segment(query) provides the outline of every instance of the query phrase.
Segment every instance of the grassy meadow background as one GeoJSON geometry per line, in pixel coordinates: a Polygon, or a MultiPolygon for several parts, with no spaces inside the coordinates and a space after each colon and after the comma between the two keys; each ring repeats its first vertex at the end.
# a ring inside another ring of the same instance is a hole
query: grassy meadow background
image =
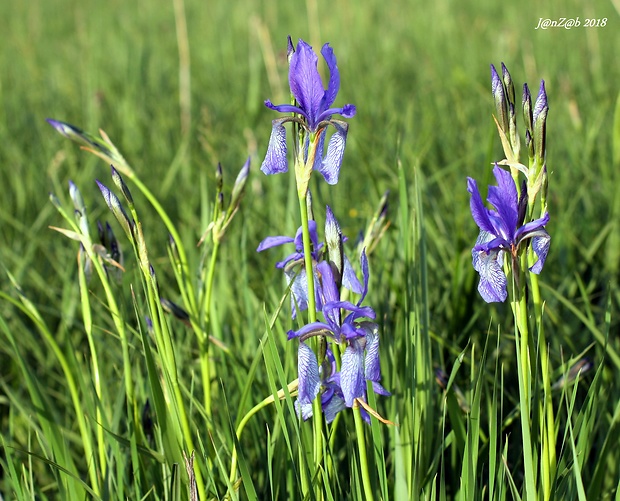
{"type": "MultiPolygon", "coordinates": [[[[400,0],[215,1],[177,0],[148,1],[30,0],[0,3],[0,325],[0,493],[7,499],[60,499],[73,493],[87,499],[75,477],[89,483],[74,412],[58,360],[23,305],[26,297],[68,360],[79,382],[88,422],[96,429],[77,273],[77,244],[48,228],[65,224],[48,197],[52,192],[69,208],[68,180],[75,181],[85,199],[93,234],[96,220],[110,221],[124,249],[126,270],[115,292],[130,327],[137,329],[130,285],[137,286],[137,305],[143,304],[138,267],[127,242],[99,192],[95,178],[110,186],[109,165],[61,137],[44,120],[50,116],[94,133],[103,128],[173,220],[187,250],[190,269],[198,274],[209,246],[195,247],[212,217],[216,163],[221,162],[227,191],[248,155],[253,160],[245,197],[221,247],[215,279],[211,333],[230,349],[212,352],[213,422],[208,434],[199,407],[201,390],[192,331],[171,317],[180,375],[200,450],[215,450],[217,459],[204,475],[209,499],[225,499],[232,445],[231,425],[278,386],[261,354],[266,320],[277,308],[286,287],[274,264],[286,251],[254,252],[264,236],[294,234],[300,219],[291,175],[266,177],[259,171],[275,114],[262,101],[288,102],[286,35],[306,40],[316,49],[329,41],[338,59],[342,85],[336,104],[355,103],[339,185],[312,182],[314,201],[332,206],[351,242],[366,228],[384,192],[389,189],[389,228],[370,258],[371,280],[368,299],[381,323],[382,383],[394,396],[378,399],[378,411],[400,427],[372,425],[378,495],[381,499],[517,499],[506,476],[490,470],[491,456],[499,451],[518,489],[522,483],[512,318],[508,304],[486,305],[476,291],[478,277],[471,265],[471,248],[479,232],[470,215],[466,176],[475,177],[483,190],[492,179],[490,163],[504,158],[492,118],[489,64],[507,64],[518,92],[527,81],[534,96],[544,78],[550,106],[547,129],[551,250],[541,278],[549,352],[555,380],[586,355],[594,367],[576,386],[557,391],[559,459],[556,499],[618,499],[620,478],[620,322],[620,99],[620,6],[609,1],[475,2],[400,0]],[[41,415],[56,425],[73,462],[65,473],[50,456],[41,415]],[[436,366],[451,374],[477,418],[456,409],[433,379],[436,366]],[[540,18],[580,17],[582,27],[535,30],[540,18]],[[47,407],[35,405],[23,374],[39,383],[47,407]],[[584,28],[584,18],[607,18],[606,27],[584,28]],[[464,478],[463,457],[478,457],[464,478]],[[573,457],[568,437],[574,430],[577,454],[573,457]],[[491,476],[504,488],[488,492],[491,476]],[[424,338],[426,359],[415,362],[424,338]]],[[[131,470],[123,394],[123,357],[97,277],[93,277],[91,303],[99,363],[108,393],[110,477],[102,480],[102,499],[187,499],[185,483],[176,495],[169,471],[153,456],[139,475],[131,470]]],[[[240,499],[301,499],[285,438],[297,421],[290,412],[270,406],[253,418],[240,441],[246,471],[240,499]]],[[[147,201],[130,183],[163,297],[181,302],[167,252],[168,232],[147,201]]],[[[341,476],[332,486],[332,499],[359,499],[350,414],[344,417],[334,446],[341,476]]],[[[292,324],[286,306],[271,334],[288,382],[296,378],[296,344],[285,341],[292,324]]],[[[131,331],[130,343],[136,399],[143,405],[151,397],[137,332],[131,331]]]]}

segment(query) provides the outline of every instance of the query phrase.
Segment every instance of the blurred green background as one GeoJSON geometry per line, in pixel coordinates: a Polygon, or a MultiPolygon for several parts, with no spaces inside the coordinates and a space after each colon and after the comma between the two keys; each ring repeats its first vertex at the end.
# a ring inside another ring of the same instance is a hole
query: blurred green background
{"type": "MultiPolygon", "coordinates": [[[[4,34],[0,56],[0,226],[2,262],[41,303],[54,303],[60,291],[52,277],[65,274],[73,249],[46,227],[59,221],[46,195],[51,191],[63,199],[68,179],[75,180],[96,213],[104,208],[93,179],[107,177],[106,165],[65,142],[45,122],[46,116],[66,121],[92,132],[104,128],[142,178],[178,220],[184,236],[197,241],[208,222],[209,209],[196,185],[213,179],[213,167],[221,161],[229,184],[248,154],[253,157],[252,189],[242,211],[249,249],[268,234],[290,233],[296,228],[296,205],[269,202],[286,194],[288,178],[268,179],[258,172],[275,114],[263,106],[262,101],[287,102],[286,35],[307,40],[317,49],[327,40],[334,47],[341,73],[341,90],[336,104],[354,103],[359,110],[351,125],[341,184],[329,190],[317,185],[321,199],[351,210],[340,216],[350,237],[362,229],[383,191],[396,187],[398,160],[409,173],[418,168],[423,189],[429,248],[430,284],[435,316],[453,327],[461,322],[452,310],[462,294],[473,295],[474,277],[467,261],[477,231],[469,214],[465,178],[473,175],[483,184],[490,180],[489,162],[503,158],[492,120],[489,64],[507,64],[518,90],[526,80],[535,96],[540,79],[545,79],[549,98],[548,147],[552,248],[543,280],[570,298],[603,302],[608,282],[616,283],[620,256],[619,208],[620,136],[616,107],[620,79],[618,13],[610,2],[555,1],[544,4],[483,2],[347,1],[285,1],[176,2],[159,0],[146,2],[32,0],[0,3],[0,16],[4,34]],[[563,18],[580,18],[581,27],[536,29],[540,18],[563,18]],[[180,102],[180,73],[190,73],[188,131],[180,102]],[[607,19],[605,27],[584,27],[585,18],[607,19]],[[178,39],[187,44],[189,66],[180,55],[178,39]],[[586,297],[576,290],[575,275],[583,279],[586,297]],[[186,27],[180,24],[179,4],[185,13],[186,27]]],[[[149,235],[163,252],[165,239],[153,228],[149,235]]],[[[559,330],[571,324],[550,310],[559,330]]],[[[255,274],[257,288],[266,275],[255,274]]]]}

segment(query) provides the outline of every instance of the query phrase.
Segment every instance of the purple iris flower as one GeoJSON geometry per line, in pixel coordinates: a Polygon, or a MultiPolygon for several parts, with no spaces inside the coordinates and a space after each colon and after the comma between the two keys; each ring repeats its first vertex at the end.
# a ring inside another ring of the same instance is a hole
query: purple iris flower
{"type": "Polygon", "coordinates": [[[368,291],[368,262],[364,252],[361,261],[364,278],[364,286],[361,297],[357,304],[341,300],[331,265],[326,260],[318,264],[317,269],[321,277],[322,312],[325,321],[311,323],[297,330],[288,332],[288,339],[300,338],[298,357],[299,387],[298,400],[301,406],[311,403],[320,391],[321,381],[316,355],[304,341],[314,336],[325,336],[338,344],[347,344],[342,356],[340,376],[340,388],[344,402],[347,407],[352,407],[356,398],[366,399],[366,380],[370,381],[376,394],[390,395],[380,384],[379,346],[378,325],[366,319],[375,319],[375,313],[372,308],[361,305],[368,291]],[[341,321],[341,309],[350,313],[341,321]]]}
{"type": "Polygon", "coordinates": [[[524,187],[519,201],[515,183],[510,173],[502,169],[496,164],[493,170],[498,186],[490,186],[487,200],[496,210],[487,209],[483,202],[475,180],[468,178],[468,190],[471,195],[470,206],[473,218],[480,229],[480,233],[472,252],[474,269],[481,275],[478,290],[485,302],[504,302],[507,296],[507,280],[503,269],[504,253],[508,253],[515,264],[522,243],[530,238],[533,250],[538,260],[529,268],[532,273],[540,274],[547,256],[550,244],[550,236],[544,228],[549,220],[549,214],[523,225],[527,206],[527,193],[524,187]]]}
{"type": "Polygon", "coordinates": [[[356,109],[354,105],[348,104],[342,107],[332,107],[340,87],[340,78],[335,56],[329,44],[325,44],[321,51],[330,73],[328,86],[325,90],[317,66],[318,58],[310,45],[300,39],[294,52],[290,55],[289,72],[289,83],[291,92],[296,101],[295,105],[289,104],[273,105],[269,99],[264,104],[269,108],[282,113],[295,113],[294,117],[287,117],[274,120],[266,157],[260,169],[267,175],[281,173],[288,171],[286,132],[285,122],[297,122],[306,131],[304,149],[304,162],[308,161],[308,151],[311,143],[316,146],[312,170],[318,170],[329,184],[337,184],[345,147],[348,128],[348,123],[338,120],[332,120],[331,116],[337,114],[349,119],[355,115],[356,109]],[[336,129],[329,141],[326,154],[324,156],[324,145],[328,124],[336,129]]]}
{"type": "MultiPolygon", "coordinates": [[[[276,264],[276,268],[283,269],[292,292],[291,303],[293,318],[296,318],[297,310],[304,311],[308,309],[308,301],[306,271],[304,267],[304,258],[302,228],[300,227],[297,231],[295,238],[284,236],[274,236],[265,238],[258,246],[257,252],[281,245],[295,243],[295,251],[276,264]]],[[[343,286],[357,294],[362,293],[362,287],[349,260],[344,256],[343,286]]],[[[314,264],[320,260],[324,244],[318,242],[317,225],[315,220],[309,220],[309,232],[312,245],[312,257],[314,264]]],[[[322,304],[320,294],[317,287],[316,292],[316,305],[320,308],[322,304]]],[[[315,269],[315,283],[318,283],[318,276],[315,269]]]]}

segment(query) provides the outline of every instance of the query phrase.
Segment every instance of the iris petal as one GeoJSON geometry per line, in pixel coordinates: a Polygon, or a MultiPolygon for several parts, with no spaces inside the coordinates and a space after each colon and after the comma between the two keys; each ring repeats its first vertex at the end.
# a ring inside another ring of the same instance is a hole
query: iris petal
{"type": "Polygon", "coordinates": [[[318,394],[320,387],[319,369],[316,357],[312,349],[304,343],[300,341],[298,355],[298,372],[299,376],[298,399],[301,404],[306,404],[311,403],[318,394]]]}
{"type": "Polygon", "coordinates": [[[357,294],[361,294],[363,290],[362,284],[360,283],[354,270],[347,256],[345,254],[344,259],[344,267],[342,281],[343,287],[357,294]]]}
{"type": "Polygon", "coordinates": [[[273,236],[271,237],[267,237],[262,241],[260,243],[257,249],[257,253],[267,249],[277,246],[285,244],[294,242],[294,238],[283,236],[273,236]]]}
{"type": "Polygon", "coordinates": [[[335,55],[332,49],[327,42],[321,50],[321,52],[327,64],[330,73],[330,77],[327,90],[324,95],[324,99],[322,105],[322,109],[328,109],[335,101],[340,85],[340,77],[335,55]]]}
{"type": "Polygon", "coordinates": [[[502,268],[503,258],[503,251],[493,251],[488,254],[483,251],[472,251],[474,269],[480,274],[480,281],[478,286],[478,290],[483,299],[488,303],[493,302],[504,302],[507,296],[507,290],[506,288],[507,280],[502,268]]]}
{"type": "Polygon", "coordinates": [[[530,222],[524,225],[517,230],[515,239],[517,244],[518,244],[523,240],[537,236],[540,231],[546,232],[543,228],[549,221],[550,216],[546,212],[543,217],[530,222]]]}
{"type": "Polygon", "coordinates": [[[477,183],[474,179],[467,177],[467,187],[468,191],[471,195],[470,202],[470,209],[474,220],[480,229],[491,234],[495,234],[496,231],[494,226],[489,218],[488,211],[483,202],[478,188],[477,183]]]}
{"type": "Polygon", "coordinates": [[[317,321],[303,326],[296,331],[289,331],[287,335],[288,340],[295,338],[304,337],[306,338],[312,335],[321,334],[328,334],[332,332],[332,328],[329,324],[317,321]]]}
{"type": "Polygon", "coordinates": [[[327,129],[326,127],[320,130],[319,135],[317,139],[318,143],[315,150],[315,155],[313,165],[313,170],[316,170],[320,172],[322,167],[325,148],[325,141],[327,134],[327,129]]]}
{"type": "Polygon", "coordinates": [[[300,108],[304,110],[309,123],[310,129],[314,129],[317,123],[316,120],[320,112],[325,93],[319,72],[317,68],[318,58],[312,49],[312,47],[302,40],[299,40],[295,53],[291,57],[289,72],[289,83],[291,91],[293,95],[299,104],[300,108]]]}
{"type": "Polygon", "coordinates": [[[542,271],[550,246],[550,241],[551,237],[547,234],[539,236],[532,238],[532,247],[538,259],[534,265],[530,269],[531,272],[538,274],[542,271]]]}
{"type": "Polygon", "coordinates": [[[355,398],[360,398],[365,396],[366,385],[363,370],[363,348],[359,342],[353,341],[346,349],[342,356],[341,375],[341,386],[345,402],[348,407],[352,407],[355,398]]]}
{"type": "Polygon", "coordinates": [[[304,421],[309,419],[313,414],[313,408],[312,403],[306,403],[302,404],[298,399],[295,403],[295,408],[297,412],[301,416],[304,421]]]}
{"type": "Polygon", "coordinates": [[[365,370],[365,378],[374,382],[379,382],[381,377],[380,373],[379,352],[379,337],[376,329],[368,329],[366,336],[366,347],[365,370]]]}
{"type": "Polygon", "coordinates": [[[336,120],[330,122],[336,129],[329,141],[327,149],[327,153],[321,164],[317,169],[323,176],[328,184],[333,185],[337,184],[345,148],[348,128],[348,123],[336,120]]]}
{"type": "Polygon", "coordinates": [[[518,205],[518,197],[515,183],[510,173],[501,168],[496,164],[493,170],[494,175],[497,181],[498,185],[489,187],[489,194],[487,199],[497,210],[499,217],[498,221],[504,236],[513,239],[517,227],[518,215],[517,211],[518,205]]]}
{"type": "Polygon", "coordinates": [[[338,396],[334,395],[323,407],[323,412],[327,423],[331,423],[335,418],[338,413],[346,408],[344,400],[338,396]]]}
{"type": "Polygon", "coordinates": [[[272,121],[272,130],[267,151],[266,156],[261,166],[261,171],[268,175],[274,174],[283,173],[288,171],[287,146],[286,139],[286,130],[283,124],[290,119],[287,118],[277,119],[272,121]]]}

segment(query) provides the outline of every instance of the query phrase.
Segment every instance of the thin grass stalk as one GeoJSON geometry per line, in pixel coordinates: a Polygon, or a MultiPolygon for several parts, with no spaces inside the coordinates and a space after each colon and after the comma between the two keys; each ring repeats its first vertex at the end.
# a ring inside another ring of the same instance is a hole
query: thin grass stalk
{"type": "MultiPolygon", "coordinates": [[[[20,295],[23,310],[35,324],[57,359],[61,367],[74,408],[75,416],[80,433],[80,437],[83,442],[84,453],[86,460],[89,465],[87,469],[91,488],[98,497],[101,492],[97,470],[96,456],[94,452],[90,430],[85,418],[86,413],[82,407],[78,387],[68,361],[54,337],[43,320],[35,306],[25,297],[25,296],[20,295]]],[[[14,278],[9,273],[9,278],[15,287],[20,290],[14,278]]],[[[7,299],[17,306],[17,302],[13,301],[12,298],[4,297],[7,299]]]]}
{"type": "Polygon", "coordinates": [[[173,0],[175,19],[175,28],[176,32],[179,57],[179,102],[181,131],[183,136],[187,136],[190,130],[191,124],[191,91],[190,50],[184,2],[184,0],[173,0]]]}
{"type": "MultiPolygon", "coordinates": [[[[136,431],[138,428],[139,418],[137,412],[134,395],[133,382],[131,371],[132,366],[129,353],[129,343],[125,326],[125,322],[122,316],[109,282],[107,274],[98,256],[94,251],[92,246],[92,242],[89,235],[83,233],[78,226],[59,205],[54,204],[64,218],[71,226],[75,233],[81,234],[83,239],[82,243],[88,259],[91,261],[104,290],[107,306],[119,337],[121,341],[121,347],[123,358],[124,383],[125,389],[127,410],[132,420],[132,428],[136,431]]],[[[134,463],[133,468],[138,471],[139,465],[134,463]]]]}
{"type": "MultiPolygon", "coordinates": [[[[47,413],[39,413],[38,419],[46,442],[51,450],[51,455],[57,464],[63,464],[68,472],[77,473],[77,469],[73,460],[67,449],[64,435],[60,427],[53,421],[53,417],[47,413]]],[[[25,385],[28,389],[30,397],[35,408],[44,409],[48,407],[45,395],[41,392],[38,384],[21,353],[17,345],[15,337],[2,317],[0,317],[0,326],[5,333],[16,355],[15,360],[24,375],[25,385]]],[[[20,301],[0,291],[0,298],[12,305],[18,310],[23,312],[42,332],[37,316],[29,308],[27,299],[22,297],[20,301]]],[[[61,476],[58,484],[60,493],[68,496],[72,493],[77,496],[76,484],[61,476]]],[[[28,466],[25,471],[30,473],[29,491],[34,493],[34,487],[32,461],[32,455],[28,455],[28,466]]],[[[19,287],[10,273],[9,278],[15,287],[19,287]]],[[[83,496],[83,485],[80,485],[80,495],[83,496]]],[[[29,435],[28,450],[32,450],[29,435]]],[[[6,390],[4,382],[1,387],[6,390]]],[[[30,499],[34,499],[33,493],[30,499]]],[[[47,448],[42,445],[43,449],[47,448]]]]}
{"type": "MultiPolygon", "coordinates": [[[[155,276],[143,269],[147,290],[147,295],[153,318],[153,328],[155,332],[159,332],[157,337],[160,341],[159,351],[162,356],[163,366],[168,376],[167,380],[171,386],[172,396],[174,400],[184,442],[189,451],[193,452],[195,449],[188,417],[178,379],[178,371],[175,354],[174,345],[159,298],[158,287],[156,281],[155,276]]],[[[194,474],[198,492],[201,499],[204,499],[205,493],[205,487],[198,461],[194,462],[194,474]]]]}
{"type": "MultiPolygon", "coordinates": [[[[254,406],[242,419],[239,423],[235,432],[238,441],[239,441],[245,427],[252,417],[261,410],[271,404],[275,401],[274,396],[270,395],[254,406]]],[[[237,448],[233,447],[232,456],[230,469],[229,480],[232,485],[236,480],[236,475],[238,456],[237,448]]],[[[289,395],[297,388],[298,380],[295,380],[288,385],[287,388],[289,395]]],[[[278,392],[278,398],[283,399],[287,395],[283,389],[278,392]]]]}
{"type": "Polygon", "coordinates": [[[84,327],[88,342],[91,357],[93,383],[96,396],[96,404],[95,419],[98,424],[96,432],[99,456],[99,465],[101,478],[105,478],[107,467],[106,449],[104,433],[104,427],[105,423],[102,414],[103,401],[102,394],[101,379],[96,344],[93,337],[92,326],[92,315],[86,276],[84,266],[83,251],[80,249],[78,256],[78,279],[84,327]]]}

